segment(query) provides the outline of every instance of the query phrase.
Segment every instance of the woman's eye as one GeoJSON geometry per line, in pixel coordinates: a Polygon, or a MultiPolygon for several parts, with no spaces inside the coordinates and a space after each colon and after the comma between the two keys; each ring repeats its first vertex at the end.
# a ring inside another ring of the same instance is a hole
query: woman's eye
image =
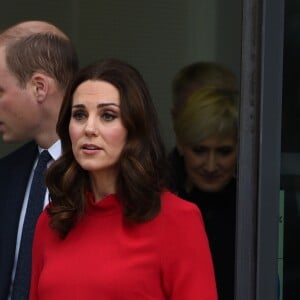
{"type": "Polygon", "coordinates": [[[77,120],[81,120],[85,118],[86,116],[85,112],[81,111],[75,111],[72,113],[72,117],[77,120]]]}
{"type": "Polygon", "coordinates": [[[233,148],[231,147],[222,147],[224,148],[219,148],[218,151],[219,153],[225,156],[229,155],[233,152],[233,148]]]}
{"type": "Polygon", "coordinates": [[[102,118],[106,121],[111,121],[115,119],[116,119],[116,115],[112,113],[107,112],[102,114],[102,118]]]}
{"type": "Polygon", "coordinates": [[[207,151],[207,149],[203,147],[196,147],[192,149],[195,154],[202,154],[207,151]]]}

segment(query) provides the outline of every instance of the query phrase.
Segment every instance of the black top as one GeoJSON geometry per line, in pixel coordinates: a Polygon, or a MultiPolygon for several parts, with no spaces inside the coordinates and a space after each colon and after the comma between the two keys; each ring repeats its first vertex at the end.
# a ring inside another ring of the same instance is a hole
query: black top
{"type": "Polygon", "coordinates": [[[234,300],[234,279],[235,257],[235,232],[236,210],[236,181],[234,177],[224,189],[218,192],[205,192],[195,188],[188,192],[184,188],[186,180],[186,175],[183,157],[179,155],[178,151],[175,149],[169,154],[170,171],[169,189],[181,197],[194,203],[198,206],[202,214],[210,246],[214,264],[219,300],[234,300]]]}

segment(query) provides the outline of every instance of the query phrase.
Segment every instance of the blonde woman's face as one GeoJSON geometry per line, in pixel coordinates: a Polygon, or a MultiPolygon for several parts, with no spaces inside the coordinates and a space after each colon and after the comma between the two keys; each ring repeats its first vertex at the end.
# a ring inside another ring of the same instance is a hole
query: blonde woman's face
{"type": "Polygon", "coordinates": [[[201,190],[208,192],[216,192],[222,190],[235,174],[237,157],[237,142],[234,134],[224,137],[212,136],[205,139],[196,146],[184,145],[178,143],[179,152],[184,156],[185,166],[188,178],[188,181],[201,190]]]}

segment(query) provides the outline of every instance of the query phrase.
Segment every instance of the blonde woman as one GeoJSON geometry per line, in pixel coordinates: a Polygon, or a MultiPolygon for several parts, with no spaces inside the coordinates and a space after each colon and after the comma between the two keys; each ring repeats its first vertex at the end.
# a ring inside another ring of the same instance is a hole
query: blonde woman
{"type": "Polygon", "coordinates": [[[169,156],[171,167],[171,178],[170,188],[181,197],[195,203],[202,212],[214,262],[219,299],[234,300],[234,274],[235,230],[236,184],[237,138],[238,115],[237,102],[237,94],[234,90],[211,86],[206,86],[195,90],[192,94],[180,107],[173,116],[173,124],[177,143],[176,147],[169,156]]]}

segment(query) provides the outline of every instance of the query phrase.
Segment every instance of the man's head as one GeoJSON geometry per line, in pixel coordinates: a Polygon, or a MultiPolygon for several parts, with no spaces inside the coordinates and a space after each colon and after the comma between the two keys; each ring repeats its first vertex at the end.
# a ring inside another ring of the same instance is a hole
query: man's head
{"type": "Polygon", "coordinates": [[[56,35],[58,35],[67,39],[68,39],[67,35],[64,33],[57,27],[49,22],[36,20],[29,20],[31,21],[26,21],[18,23],[1,31],[0,32],[0,43],[6,43],[10,41],[14,42],[15,41],[19,38],[33,34],[37,33],[46,32],[50,32],[56,35]]]}
{"type": "Polygon", "coordinates": [[[7,29],[0,34],[0,131],[3,136],[3,140],[7,142],[15,142],[33,139],[41,146],[47,148],[56,141],[57,137],[55,127],[60,106],[66,88],[74,73],[78,67],[78,61],[76,52],[72,44],[66,35],[55,26],[46,22],[38,21],[28,21],[16,25],[7,29]]]}

